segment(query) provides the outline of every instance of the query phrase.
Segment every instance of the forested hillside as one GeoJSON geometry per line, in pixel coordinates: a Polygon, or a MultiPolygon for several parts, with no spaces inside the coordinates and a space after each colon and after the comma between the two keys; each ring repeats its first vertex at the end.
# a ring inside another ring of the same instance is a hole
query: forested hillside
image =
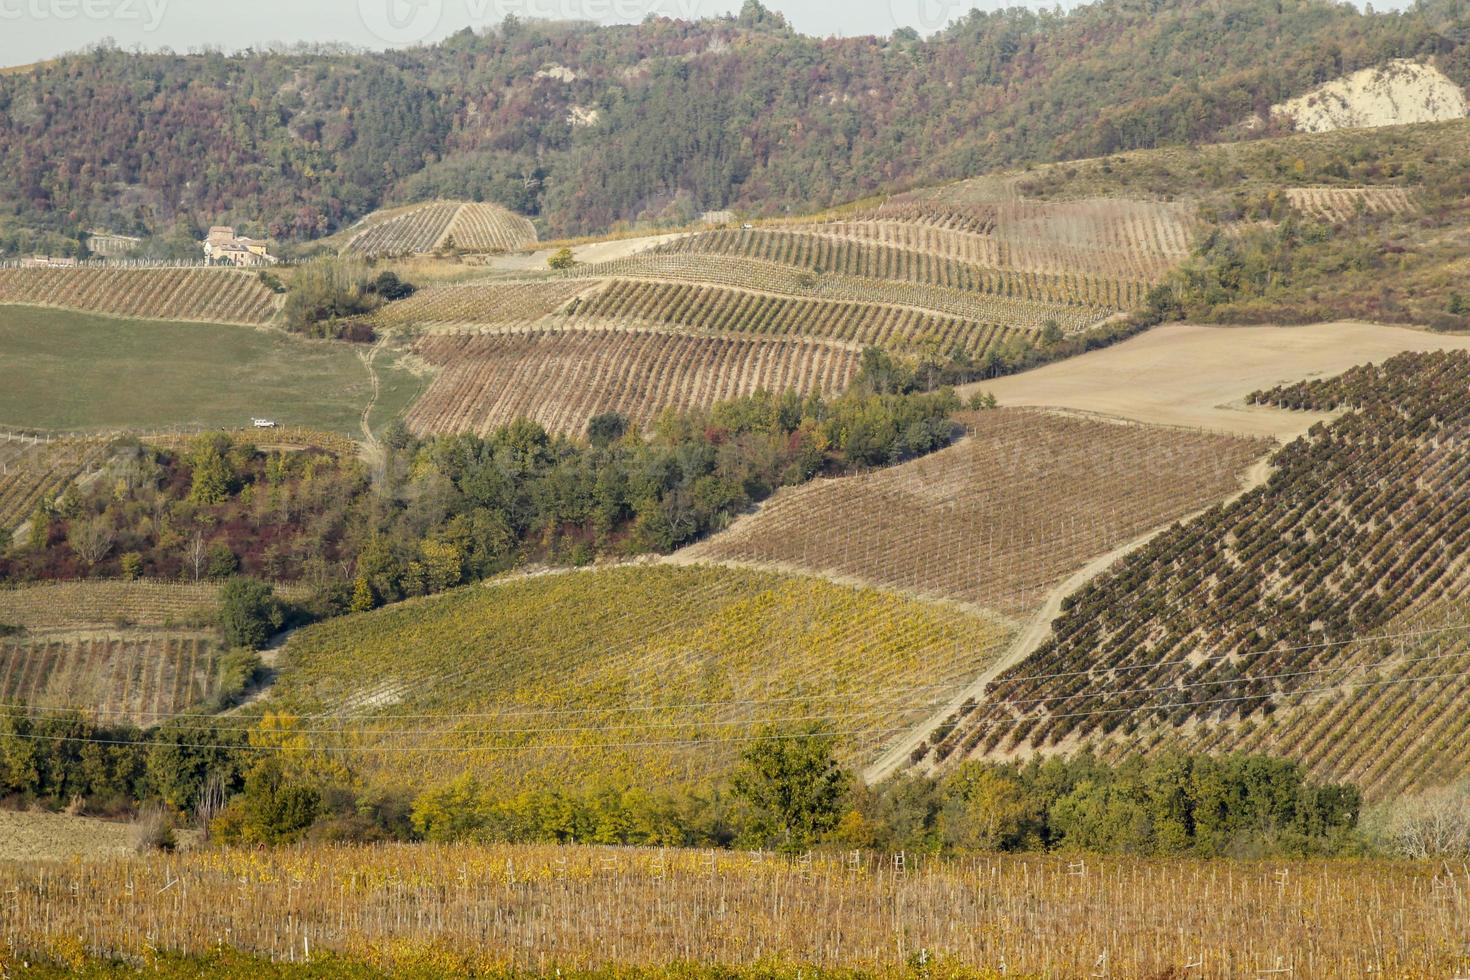
{"type": "Polygon", "coordinates": [[[1213,138],[1250,115],[1338,75],[1398,57],[1430,59],[1460,85],[1470,80],[1470,52],[1460,40],[1470,19],[1462,0],[1435,0],[1405,13],[1373,14],[1319,0],[1105,0],[1067,13],[975,12],[927,40],[904,29],[887,38],[816,39],[799,35],[753,1],[739,17],[697,22],[652,19],[633,27],[508,21],[481,34],[465,31],[433,47],[384,54],[331,51],[180,55],[94,50],[0,78],[0,249],[61,248],[87,227],[173,238],[180,249],[201,227],[223,220],[278,239],[311,238],[344,226],[383,203],[442,198],[494,200],[539,219],[542,233],[561,235],[606,229],[623,220],[688,220],[707,208],[777,215],[1014,164],[1213,138]]]}

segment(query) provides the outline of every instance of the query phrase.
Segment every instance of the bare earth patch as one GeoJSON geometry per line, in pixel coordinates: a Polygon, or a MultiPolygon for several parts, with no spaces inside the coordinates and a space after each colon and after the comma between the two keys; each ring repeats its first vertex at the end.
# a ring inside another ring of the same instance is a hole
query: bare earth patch
{"type": "MultiPolygon", "coordinates": [[[[681,237],[684,233],[672,233],[637,238],[615,239],[578,245],[572,248],[575,260],[584,264],[600,263],[630,257],[681,237]]],[[[554,253],[556,249],[539,249],[535,251],[494,256],[484,262],[485,267],[501,271],[546,271],[547,261],[554,253]]]]}
{"type": "Polygon", "coordinates": [[[1140,421],[1208,429],[1253,436],[1272,436],[1288,442],[1328,415],[1247,405],[1245,399],[1254,391],[1308,378],[1333,376],[1359,364],[1377,363],[1404,351],[1470,349],[1470,338],[1359,322],[1344,322],[1292,327],[1216,327],[1180,324],[1161,326],[1121,344],[1007,378],[966,386],[964,396],[981,389],[993,393],[1003,406],[1040,406],[1113,415],[1140,421]]]}
{"type": "Polygon", "coordinates": [[[1298,131],[1323,132],[1346,128],[1376,127],[1466,118],[1467,108],[1464,92],[1458,85],[1435,67],[1404,59],[1396,59],[1381,65],[1361,70],[1328,82],[1303,95],[1272,107],[1271,115],[1289,118],[1298,131]]]}
{"type": "MultiPolygon", "coordinates": [[[[42,860],[103,859],[129,855],[136,852],[137,828],[130,823],[47,812],[23,812],[0,809],[0,862],[42,860]]],[[[190,831],[178,834],[180,846],[187,846],[194,836],[190,831]]]]}

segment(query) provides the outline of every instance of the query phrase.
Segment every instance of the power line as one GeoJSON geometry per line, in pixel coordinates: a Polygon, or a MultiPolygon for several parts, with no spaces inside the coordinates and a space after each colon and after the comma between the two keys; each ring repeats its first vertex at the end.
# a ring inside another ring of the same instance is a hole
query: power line
{"type": "MultiPolygon", "coordinates": [[[[353,753],[402,753],[528,752],[694,746],[745,743],[770,739],[795,740],[855,736],[871,737],[910,732],[911,726],[883,729],[859,729],[843,731],[779,732],[717,738],[625,741],[581,743],[577,742],[535,744],[514,746],[496,745],[447,746],[441,745],[391,746],[380,745],[354,746],[313,745],[309,746],[204,744],[136,739],[117,739],[25,733],[0,733],[0,738],[91,744],[139,746],[168,745],[182,748],[237,751],[311,751],[353,753]]],[[[1143,711],[1157,712],[1186,707],[1199,707],[1261,700],[1263,695],[1242,695],[1222,698],[1129,707],[1110,708],[1035,717],[1054,720],[1143,711]]],[[[1455,679],[1470,677],[1470,670],[1435,675],[1342,683],[1287,692],[1296,697],[1314,694],[1455,679]]],[[[279,734],[288,737],[296,733],[283,729],[279,734]]],[[[410,735],[415,733],[396,732],[391,734],[410,735]]],[[[1003,719],[1009,723],[1018,719],[1003,719]]]]}
{"type": "MultiPolygon", "coordinates": [[[[947,701],[915,701],[904,699],[863,699],[849,712],[805,715],[791,718],[689,719],[673,721],[632,721],[580,727],[501,729],[305,728],[281,729],[283,733],[299,735],[408,736],[451,735],[460,736],[515,736],[644,729],[670,729],[690,727],[726,727],[751,724],[788,725],[886,715],[885,706],[902,704],[914,709],[938,707],[947,701]]],[[[1347,663],[1307,669],[1197,681],[1192,686],[1215,686],[1286,679],[1347,671],[1363,671],[1386,667],[1399,667],[1470,656],[1470,648],[1409,659],[1394,657],[1379,661],[1347,663]]],[[[1178,683],[1152,687],[1110,688],[1021,699],[1005,699],[994,703],[1009,706],[1087,699],[1100,699],[1180,690],[1178,683]]],[[[202,724],[171,726],[176,731],[192,731],[250,733],[262,731],[258,726],[228,726],[202,724]]],[[[627,710],[615,704],[603,707],[571,709],[584,714],[615,715],[627,710]]],[[[432,716],[460,722],[487,715],[449,713],[432,716]]],[[[707,707],[737,707],[770,702],[708,702],[707,707]]],[[[421,720],[421,715],[385,716],[379,722],[421,720]]],[[[834,698],[858,699],[860,695],[822,695],[823,700],[834,698]]],[[[1291,695],[1297,691],[1272,692],[1291,695]]],[[[787,702],[801,702],[798,697],[787,702]]]]}

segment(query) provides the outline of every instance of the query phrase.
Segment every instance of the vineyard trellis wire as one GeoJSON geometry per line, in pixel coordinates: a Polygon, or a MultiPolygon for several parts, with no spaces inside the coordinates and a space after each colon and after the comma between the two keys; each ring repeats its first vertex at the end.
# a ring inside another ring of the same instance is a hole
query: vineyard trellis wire
{"type": "Polygon", "coordinates": [[[1046,975],[1086,975],[1102,957],[1120,975],[1155,975],[1181,962],[1200,963],[1201,976],[1254,976],[1283,962],[1303,976],[1357,976],[1394,970],[1450,976],[1467,962],[1454,941],[1470,908],[1463,890],[1444,891],[1426,866],[1367,862],[1220,862],[1093,858],[1079,877],[1068,856],[989,856],[944,860],[863,853],[854,872],[850,854],[780,855],[669,850],[636,851],[545,845],[390,846],[376,849],[321,845],[267,852],[219,851],[64,866],[11,864],[0,870],[7,922],[18,950],[46,950],[53,941],[116,955],[138,955],[148,948],[205,954],[225,944],[280,961],[377,950],[376,963],[397,949],[410,962],[423,962],[423,931],[440,938],[435,960],[467,973],[494,963],[539,971],[549,948],[566,969],[658,967],[695,958],[737,967],[770,966],[772,948],[811,968],[837,970],[863,965],[901,969],[930,959],[1046,975]]]}

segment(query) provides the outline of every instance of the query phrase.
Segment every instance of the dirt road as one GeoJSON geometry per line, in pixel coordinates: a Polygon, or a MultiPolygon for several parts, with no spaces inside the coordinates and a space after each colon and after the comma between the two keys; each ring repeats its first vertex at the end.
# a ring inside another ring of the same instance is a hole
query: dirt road
{"type": "MultiPolygon", "coordinates": [[[[879,782],[898,771],[930,733],[971,698],[983,705],[986,687],[999,676],[1029,658],[1050,636],[1053,622],[1060,613],[1063,601],[1123,558],[1146,545],[1176,521],[1170,521],[1090,561],[1050,591],[1040,609],[1034,614],[1003,655],[945,705],[904,736],[863,772],[863,779],[870,784],[879,782]]],[[[1231,502],[1267,481],[1272,471],[1269,460],[1261,459],[1243,475],[1241,489],[1224,502],[1231,502]]],[[[1180,519],[1187,521],[1205,511],[1203,509],[1180,519]]]]}

